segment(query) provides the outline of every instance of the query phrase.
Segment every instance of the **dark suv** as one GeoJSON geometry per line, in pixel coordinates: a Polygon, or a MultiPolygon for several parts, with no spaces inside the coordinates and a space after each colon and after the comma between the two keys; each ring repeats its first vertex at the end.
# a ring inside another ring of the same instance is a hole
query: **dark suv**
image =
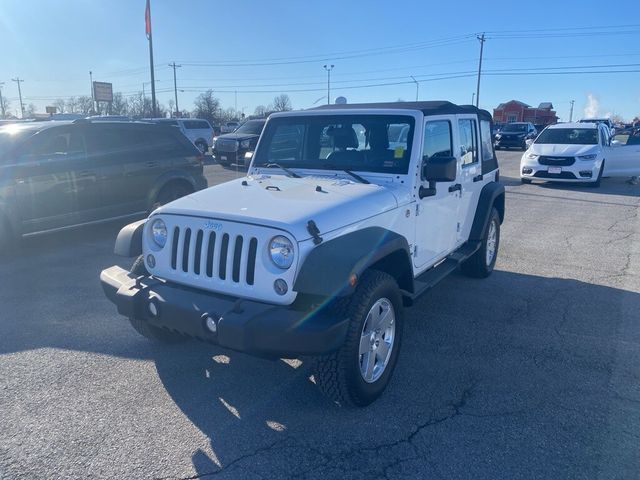
{"type": "Polygon", "coordinates": [[[159,205],[208,186],[203,173],[203,157],[196,147],[174,127],[136,122],[96,122],[81,120],[73,122],[48,122],[5,126],[0,129],[0,244],[8,242],[15,237],[147,212],[159,205]]]}
{"type": "Polygon", "coordinates": [[[505,125],[494,137],[494,143],[495,149],[508,148],[518,148],[523,150],[527,150],[527,145],[526,140],[535,139],[538,133],[534,125],[529,122],[513,122],[505,125]]]}
{"type": "Polygon", "coordinates": [[[248,166],[251,161],[251,157],[246,155],[254,152],[259,138],[264,127],[266,119],[254,119],[246,122],[235,130],[233,133],[224,134],[214,138],[213,145],[213,154],[217,163],[226,166],[233,164],[238,164],[244,166],[248,166]]]}

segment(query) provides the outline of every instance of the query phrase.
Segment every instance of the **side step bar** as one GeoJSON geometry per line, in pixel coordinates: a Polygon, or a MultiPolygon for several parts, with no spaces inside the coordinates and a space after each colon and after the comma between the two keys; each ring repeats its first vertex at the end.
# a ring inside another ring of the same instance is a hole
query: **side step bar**
{"type": "Polygon", "coordinates": [[[480,247],[480,242],[467,242],[457,250],[451,254],[438,264],[420,275],[414,281],[414,292],[402,291],[403,295],[412,301],[416,299],[436,285],[454,271],[455,271],[462,262],[472,256],[480,247]]]}

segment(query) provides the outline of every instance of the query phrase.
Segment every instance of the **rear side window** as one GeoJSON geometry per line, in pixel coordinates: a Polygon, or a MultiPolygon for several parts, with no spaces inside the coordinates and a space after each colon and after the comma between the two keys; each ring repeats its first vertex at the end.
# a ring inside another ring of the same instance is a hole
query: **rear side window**
{"type": "Polygon", "coordinates": [[[491,129],[490,122],[486,120],[481,120],[480,123],[481,143],[482,149],[482,158],[484,162],[491,160],[495,158],[491,133],[491,129]]]}
{"type": "Polygon", "coordinates": [[[65,128],[64,129],[52,128],[43,131],[33,136],[32,139],[23,146],[22,154],[28,157],[39,157],[53,155],[79,155],[84,154],[84,143],[82,138],[77,130],[65,128]]]}
{"type": "Polygon", "coordinates": [[[470,165],[478,161],[478,147],[476,121],[471,119],[460,119],[458,122],[460,141],[462,164],[462,166],[470,165]]]}
{"type": "Polygon", "coordinates": [[[87,142],[92,154],[107,154],[135,156],[141,160],[145,160],[145,155],[175,155],[184,155],[186,150],[180,142],[176,139],[175,135],[166,128],[146,129],[119,127],[109,127],[107,128],[91,128],[87,135],[87,142]]]}

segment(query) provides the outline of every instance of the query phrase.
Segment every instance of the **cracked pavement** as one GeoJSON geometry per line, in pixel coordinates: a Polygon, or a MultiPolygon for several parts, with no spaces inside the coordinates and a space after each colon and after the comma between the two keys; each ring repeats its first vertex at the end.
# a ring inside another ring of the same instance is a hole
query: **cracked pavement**
{"type": "MultiPolygon", "coordinates": [[[[496,272],[487,280],[471,280],[455,273],[407,310],[402,352],[392,381],[383,398],[364,410],[341,409],[321,397],[310,378],[309,361],[265,361],[196,342],[167,347],[154,346],[136,334],[102,294],[98,281],[99,270],[113,264],[129,265],[112,254],[113,239],[122,224],[112,224],[26,240],[23,250],[0,265],[0,478],[273,479],[387,478],[484,479],[640,478],[640,187],[625,184],[623,179],[605,179],[600,190],[563,185],[521,185],[516,175],[520,152],[499,152],[501,175],[507,189],[507,209],[496,272]]],[[[235,177],[236,172],[208,165],[210,182],[235,177]]]]}

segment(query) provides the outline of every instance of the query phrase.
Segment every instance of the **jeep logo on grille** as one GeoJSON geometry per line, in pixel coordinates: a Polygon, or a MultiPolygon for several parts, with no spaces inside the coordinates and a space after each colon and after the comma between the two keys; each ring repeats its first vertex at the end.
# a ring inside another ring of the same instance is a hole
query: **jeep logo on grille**
{"type": "Polygon", "coordinates": [[[205,223],[204,228],[208,230],[221,231],[223,227],[221,223],[209,220],[205,223]]]}

